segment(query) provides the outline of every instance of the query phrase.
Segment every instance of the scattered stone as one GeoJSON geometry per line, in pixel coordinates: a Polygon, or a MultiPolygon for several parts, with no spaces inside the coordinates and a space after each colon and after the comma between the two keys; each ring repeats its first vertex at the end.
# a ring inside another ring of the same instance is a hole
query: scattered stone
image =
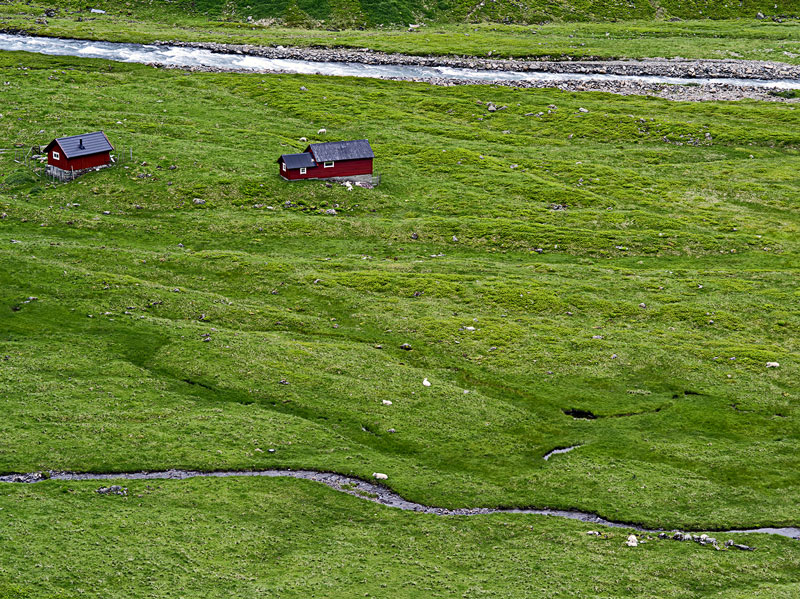
{"type": "Polygon", "coordinates": [[[337,213],[335,209],[331,208],[331,209],[324,210],[326,215],[335,216],[337,215],[337,213]]]}
{"type": "Polygon", "coordinates": [[[122,487],[118,485],[114,485],[107,487],[102,487],[96,490],[97,493],[102,494],[111,494],[123,496],[127,496],[128,492],[126,487],[122,487]]]}

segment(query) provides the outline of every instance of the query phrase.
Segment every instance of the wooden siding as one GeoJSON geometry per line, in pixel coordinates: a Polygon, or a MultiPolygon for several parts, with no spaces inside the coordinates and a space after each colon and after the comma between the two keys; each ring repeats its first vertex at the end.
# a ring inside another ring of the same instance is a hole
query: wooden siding
{"type": "Polygon", "coordinates": [[[55,144],[48,154],[48,164],[66,170],[78,170],[106,165],[110,163],[110,152],[102,152],[94,155],[78,157],[68,160],[65,156],[63,151],[58,144],[55,144]],[[59,153],[60,157],[57,161],[52,156],[54,151],[59,153]]]}
{"type": "Polygon", "coordinates": [[[325,168],[321,163],[314,167],[307,168],[306,174],[301,175],[299,169],[288,169],[283,172],[283,163],[279,162],[280,175],[285,178],[290,180],[309,179],[318,179],[332,177],[343,177],[370,174],[373,174],[373,159],[360,159],[356,160],[335,161],[333,167],[325,168]]]}

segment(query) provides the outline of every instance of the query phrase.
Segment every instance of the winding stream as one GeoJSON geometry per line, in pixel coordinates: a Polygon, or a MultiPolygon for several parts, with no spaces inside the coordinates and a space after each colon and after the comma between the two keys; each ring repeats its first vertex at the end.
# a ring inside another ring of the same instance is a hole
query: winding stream
{"type": "MultiPolygon", "coordinates": [[[[308,470],[275,470],[215,471],[211,472],[184,470],[168,470],[152,472],[92,473],[65,472],[33,473],[0,475],[0,483],[35,483],[47,480],[76,481],[153,480],[179,480],[196,477],[287,477],[314,481],[324,484],[333,489],[372,502],[399,509],[443,516],[466,516],[502,513],[511,514],[531,514],[551,516],[581,521],[604,527],[626,528],[648,533],[664,532],[658,529],[651,529],[630,523],[611,521],[588,512],[542,508],[469,508],[449,509],[429,506],[409,501],[385,486],[370,482],[354,477],[333,473],[308,470]]],[[[734,533],[765,533],[800,539],[800,527],[766,527],[762,528],[716,531],[734,533]]]]}
{"type": "Polygon", "coordinates": [[[567,82],[590,82],[697,85],[723,85],[754,89],[800,89],[800,79],[766,79],[723,77],[680,77],[645,75],[628,75],[593,73],[564,73],[460,68],[445,66],[424,66],[409,64],[369,64],[354,62],[316,61],[258,56],[241,53],[214,52],[208,49],[181,46],[123,43],[0,34],[0,50],[34,52],[50,55],[108,59],[116,61],[182,67],[196,67],[249,72],[263,71],[388,79],[429,80],[460,82],[551,82],[555,84],[567,82]]]}

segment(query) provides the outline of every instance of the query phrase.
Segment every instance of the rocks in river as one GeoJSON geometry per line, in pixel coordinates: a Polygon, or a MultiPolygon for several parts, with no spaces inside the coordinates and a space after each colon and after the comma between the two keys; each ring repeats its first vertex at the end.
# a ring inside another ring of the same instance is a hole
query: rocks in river
{"type": "Polygon", "coordinates": [[[101,487],[95,491],[99,494],[110,494],[122,496],[127,496],[128,492],[126,487],[122,487],[118,485],[113,485],[108,487],[101,487]]]}

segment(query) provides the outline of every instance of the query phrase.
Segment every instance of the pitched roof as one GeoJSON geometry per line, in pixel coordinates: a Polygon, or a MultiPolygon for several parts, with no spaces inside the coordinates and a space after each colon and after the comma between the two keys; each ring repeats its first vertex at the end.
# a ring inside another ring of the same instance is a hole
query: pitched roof
{"type": "Polygon", "coordinates": [[[91,155],[99,153],[111,151],[114,149],[105,135],[102,131],[88,133],[55,139],[44,149],[47,153],[57,143],[67,159],[91,155]]]}
{"type": "Polygon", "coordinates": [[[308,153],[297,153],[295,154],[284,154],[279,158],[278,162],[283,161],[286,165],[287,169],[308,168],[316,166],[312,156],[308,153]]]}
{"type": "Polygon", "coordinates": [[[367,139],[359,140],[330,142],[310,144],[306,150],[311,152],[317,162],[374,158],[374,153],[367,139]]]}

